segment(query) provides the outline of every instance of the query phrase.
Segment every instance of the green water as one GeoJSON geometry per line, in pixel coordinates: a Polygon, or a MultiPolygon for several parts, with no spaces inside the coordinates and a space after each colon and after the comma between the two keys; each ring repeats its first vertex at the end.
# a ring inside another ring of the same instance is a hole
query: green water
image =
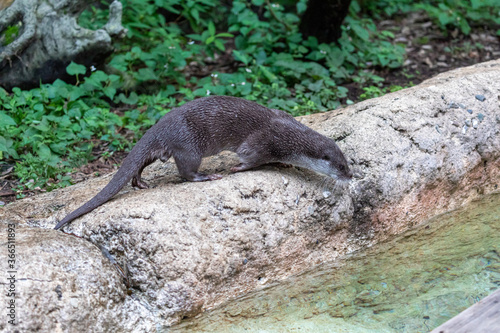
{"type": "Polygon", "coordinates": [[[195,318],[185,321],[169,330],[171,332],[427,332],[438,326],[500,287],[500,195],[491,195],[462,209],[434,218],[418,228],[384,243],[338,261],[323,265],[275,285],[234,300],[216,309],[204,313],[195,318]]]}

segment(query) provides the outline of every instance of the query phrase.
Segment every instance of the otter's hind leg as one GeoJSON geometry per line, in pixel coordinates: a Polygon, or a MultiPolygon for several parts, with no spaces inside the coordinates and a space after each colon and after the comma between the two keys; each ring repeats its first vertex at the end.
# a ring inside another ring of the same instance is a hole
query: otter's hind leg
{"type": "MultiPolygon", "coordinates": [[[[157,158],[156,157],[152,157],[147,160],[146,160],[142,166],[138,171],[133,177],[131,182],[133,187],[136,187],[140,189],[145,189],[149,188],[148,184],[144,181],[141,179],[141,175],[144,168],[153,163],[157,158]]],[[[165,159],[162,155],[160,158],[163,162],[167,161],[169,156],[165,159]]]]}

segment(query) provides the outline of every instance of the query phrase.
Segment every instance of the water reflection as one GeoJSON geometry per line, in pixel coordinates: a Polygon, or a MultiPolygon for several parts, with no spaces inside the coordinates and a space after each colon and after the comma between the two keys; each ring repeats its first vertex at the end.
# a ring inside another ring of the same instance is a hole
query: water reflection
{"type": "Polygon", "coordinates": [[[491,195],[462,209],[435,218],[419,228],[362,252],[351,255],[346,259],[323,265],[271,287],[252,293],[171,328],[170,332],[410,332],[428,332],[500,287],[500,195],[491,195]]]}

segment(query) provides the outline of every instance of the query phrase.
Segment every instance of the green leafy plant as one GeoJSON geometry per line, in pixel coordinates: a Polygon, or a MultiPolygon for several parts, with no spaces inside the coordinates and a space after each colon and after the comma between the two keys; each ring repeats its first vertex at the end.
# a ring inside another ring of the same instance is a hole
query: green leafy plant
{"type": "Polygon", "coordinates": [[[384,88],[377,86],[373,86],[365,87],[363,88],[364,92],[360,95],[360,99],[363,100],[369,99],[382,96],[390,92],[393,92],[398,91],[403,89],[403,87],[401,86],[393,85],[395,86],[385,87],[384,88]]]}
{"type": "MultiPolygon", "coordinates": [[[[426,0],[417,2],[406,0],[397,0],[393,1],[379,0],[372,0],[363,2],[363,9],[365,13],[369,13],[378,18],[387,17],[391,16],[399,12],[406,13],[412,11],[422,10],[426,12],[433,21],[446,33],[450,29],[458,28],[463,34],[468,35],[473,24],[480,25],[498,26],[500,23],[500,15],[499,17],[500,3],[496,0],[474,0],[470,1],[462,0],[426,0]]],[[[500,28],[497,32],[500,36],[500,28]]]]}
{"type": "Polygon", "coordinates": [[[21,29],[21,24],[15,24],[15,25],[7,27],[4,31],[0,36],[0,45],[4,46],[8,45],[14,41],[17,37],[19,35],[20,27],[21,29]]]}
{"type": "Polygon", "coordinates": [[[500,24],[500,16],[498,15],[500,8],[500,2],[493,0],[474,0],[470,1],[460,0],[446,0],[438,2],[432,1],[416,4],[415,3],[415,8],[425,10],[430,17],[444,30],[445,30],[449,27],[459,28],[462,33],[468,35],[471,30],[470,23],[489,24],[500,24]]]}
{"type": "Polygon", "coordinates": [[[208,30],[204,31],[201,35],[195,34],[190,34],[186,36],[203,43],[208,47],[205,51],[210,55],[213,56],[215,51],[211,46],[215,46],[216,49],[223,52],[225,49],[224,42],[222,38],[226,37],[233,37],[233,34],[229,33],[216,33],[216,29],[214,24],[211,20],[208,25],[208,30]]]}
{"type": "MultiPolygon", "coordinates": [[[[115,42],[115,51],[102,71],[72,63],[67,68],[67,73],[75,77],[75,85],[57,81],[29,91],[15,89],[9,94],[0,89],[0,162],[14,164],[21,190],[39,187],[49,189],[66,185],[71,181],[65,173],[93,159],[92,149],[97,146],[110,152],[127,149],[151,126],[172,107],[198,97],[216,94],[238,96],[299,115],[333,109],[349,101],[347,87],[354,82],[364,88],[363,99],[375,97],[402,87],[384,87],[383,80],[373,73],[381,69],[391,70],[401,67],[405,57],[404,47],[395,43],[393,31],[379,31],[368,13],[381,17],[414,10],[423,10],[444,29],[459,27],[465,34],[473,22],[498,22],[498,5],[491,0],[466,2],[461,0],[423,1],[416,4],[407,0],[389,1],[382,0],[364,1],[361,7],[357,1],[352,1],[349,15],[344,21],[341,38],[335,43],[320,43],[313,37],[303,39],[299,31],[300,16],[307,8],[307,0],[296,1],[237,0],[230,2],[211,0],[121,0],[124,7],[122,20],[128,31],[126,38],[115,42]]],[[[90,7],[79,17],[79,24],[90,29],[99,29],[107,22],[109,1],[102,1],[99,5],[90,7]]]]}

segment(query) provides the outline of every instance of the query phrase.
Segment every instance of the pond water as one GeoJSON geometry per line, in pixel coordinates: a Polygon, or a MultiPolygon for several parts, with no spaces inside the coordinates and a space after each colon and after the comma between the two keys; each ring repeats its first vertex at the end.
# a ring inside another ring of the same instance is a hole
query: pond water
{"type": "Polygon", "coordinates": [[[472,203],[465,208],[435,218],[415,229],[386,242],[331,263],[325,264],[274,285],[241,297],[171,328],[169,332],[393,332],[428,332],[454,316],[500,287],[500,195],[496,194],[472,203]]]}

